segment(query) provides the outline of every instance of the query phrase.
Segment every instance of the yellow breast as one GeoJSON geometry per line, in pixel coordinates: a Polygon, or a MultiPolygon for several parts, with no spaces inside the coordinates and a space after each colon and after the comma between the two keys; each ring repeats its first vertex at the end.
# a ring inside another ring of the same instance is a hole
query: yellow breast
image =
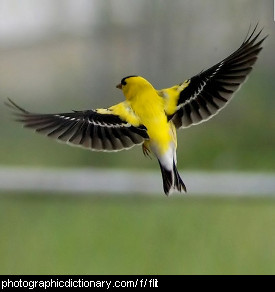
{"type": "Polygon", "coordinates": [[[162,98],[157,94],[155,90],[147,90],[143,91],[130,100],[131,107],[135,113],[139,118],[140,122],[147,128],[147,132],[150,138],[150,144],[154,144],[158,147],[161,152],[165,152],[169,147],[170,143],[172,139],[170,125],[167,120],[167,117],[164,110],[164,102],[162,98]]]}

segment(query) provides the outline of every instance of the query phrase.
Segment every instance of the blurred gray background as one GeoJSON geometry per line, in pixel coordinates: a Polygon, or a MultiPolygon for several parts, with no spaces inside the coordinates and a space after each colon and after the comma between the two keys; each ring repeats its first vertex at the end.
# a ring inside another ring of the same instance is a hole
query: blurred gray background
{"type": "Polygon", "coordinates": [[[274,53],[275,49],[273,4],[272,0],[259,1],[255,0],[211,1],[194,0],[190,1],[174,0],[169,1],[127,0],[58,0],[45,0],[7,1],[1,0],[0,6],[0,96],[2,101],[0,123],[1,143],[0,164],[8,165],[76,166],[80,165],[102,167],[133,167],[158,168],[157,163],[144,159],[139,148],[114,154],[102,153],[90,153],[81,149],[66,147],[22,129],[19,125],[11,121],[10,115],[3,105],[4,98],[9,97],[30,111],[47,112],[63,112],[109,106],[124,99],[123,94],[114,87],[122,77],[133,74],[143,75],[157,88],[165,88],[180,82],[215,64],[236,49],[244,40],[250,25],[254,27],[259,22],[259,28],[264,28],[263,35],[269,34],[254,70],[249,79],[228,107],[212,120],[202,125],[181,131],[179,135],[179,168],[196,169],[263,170],[275,170],[274,148],[275,144],[274,102],[274,53]]]}

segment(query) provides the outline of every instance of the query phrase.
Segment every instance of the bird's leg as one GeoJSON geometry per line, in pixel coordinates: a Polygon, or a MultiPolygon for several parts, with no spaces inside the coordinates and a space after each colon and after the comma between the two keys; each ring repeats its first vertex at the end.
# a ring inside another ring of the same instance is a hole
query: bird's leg
{"type": "Polygon", "coordinates": [[[150,151],[151,152],[148,146],[144,145],[147,143],[145,141],[142,145],[142,147],[143,153],[145,157],[150,157],[148,158],[152,159],[150,155],[150,151]]]}

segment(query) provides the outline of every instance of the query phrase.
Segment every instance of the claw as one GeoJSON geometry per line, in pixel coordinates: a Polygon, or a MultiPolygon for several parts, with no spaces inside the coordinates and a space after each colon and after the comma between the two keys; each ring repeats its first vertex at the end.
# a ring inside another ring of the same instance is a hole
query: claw
{"type": "Polygon", "coordinates": [[[152,159],[150,155],[151,152],[144,144],[143,142],[142,146],[142,150],[145,157],[150,157],[148,158],[152,159]]]}

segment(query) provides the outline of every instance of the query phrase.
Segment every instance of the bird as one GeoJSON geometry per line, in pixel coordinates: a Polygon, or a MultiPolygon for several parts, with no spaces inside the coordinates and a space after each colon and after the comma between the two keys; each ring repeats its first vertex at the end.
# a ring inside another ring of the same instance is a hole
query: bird
{"type": "Polygon", "coordinates": [[[254,65],[262,48],[262,44],[267,36],[259,38],[263,29],[257,32],[257,24],[252,32],[248,32],[240,47],[227,57],[208,69],[203,71],[188,79],[171,87],[158,90],[154,88],[152,84],[143,77],[138,75],[131,75],[124,77],[116,87],[123,92],[125,99],[121,102],[110,107],[53,114],[39,114],[30,112],[18,105],[11,99],[7,98],[6,103],[13,111],[16,116],[16,121],[23,123],[24,127],[33,129],[37,132],[71,145],[80,146],[91,150],[112,152],[131,148],[136,145],[141,145],[144,155],[149,157],[152,152],[158,161],[161,170],[164,192],[167,196],[174,191],[183,192],[188,191],[177,169],[177,130],[182,129],[205,122],[214,116],[229,103],[235,93],[246,80],[254,65]]]}

